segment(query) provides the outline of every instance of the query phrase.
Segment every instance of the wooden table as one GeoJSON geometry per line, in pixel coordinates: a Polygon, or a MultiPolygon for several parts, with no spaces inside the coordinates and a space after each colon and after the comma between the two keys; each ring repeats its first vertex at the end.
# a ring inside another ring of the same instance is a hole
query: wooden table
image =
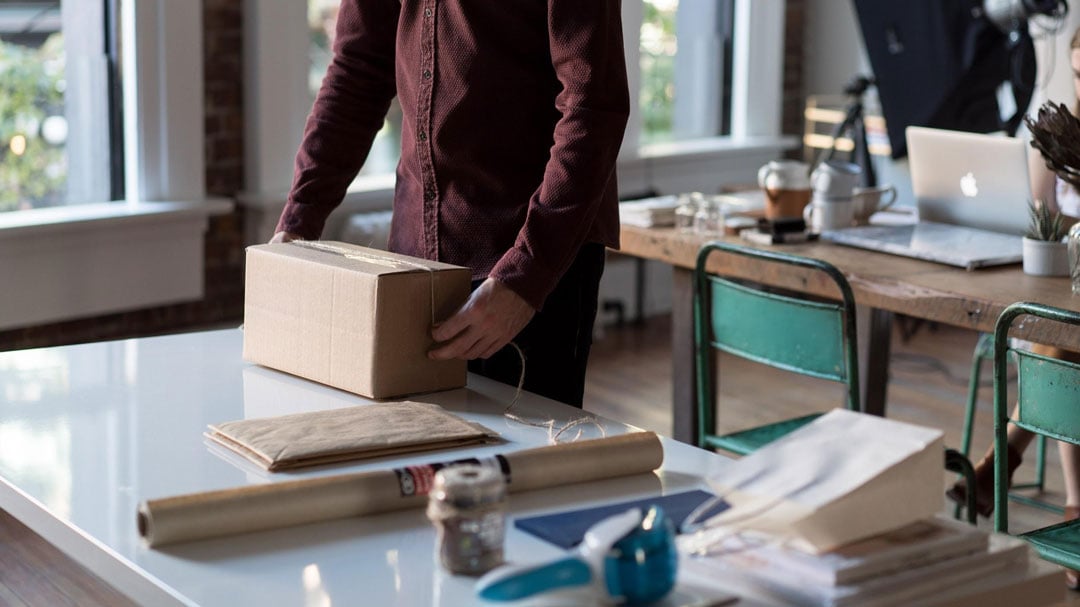
{"type": "MultiPolygon", "coordinates": [[[[782,246],[783,251],[827,261],[842,271],[852,286],[857,303],[864,308],[859,329],[862,344],[860,366],[863,405],[868,412],[884,414],[892,314],[898,314],[991,333],[998,316],[1011,302],[1028,301],[1080,311],[1080,296],[1072,296],[1069,279],[1028,276],[1016,265],[970,272],[939,264],[821,242],[782,246]]],[[[671,228],[644,228],[622,225],[620,253],[660,261],[674,265],[672,331],[674,438],[692,443],[696,426],[691,299],[693,267],[701,244],[717,238],[684,233],[671,228]]],[[[766,284],[825,297],[839,297],[827,278],[799,268],[716,254],[711,259],[709,269],[766,284]]],[[[1046,320],[1028,319],[1014,328],[1015,335],[1043,343],[1080,351],[1080,334],[1046,320]]],[[[731,236],[722,240],[755,246],[731,236]]]]}

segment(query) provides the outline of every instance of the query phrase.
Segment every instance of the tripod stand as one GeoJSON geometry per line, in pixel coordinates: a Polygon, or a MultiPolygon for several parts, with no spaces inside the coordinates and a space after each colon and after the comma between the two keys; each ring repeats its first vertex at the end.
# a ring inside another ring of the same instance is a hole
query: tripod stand
{"type": "Polygon", "coordinates": [[[877,185],[877,180],[867,142],[864,115],[863,94],[874,83],[872,79],[861,75],[856,77],[844,88],[844,93],[850,98],[845,108],[845,117],[834,129],[831,134],[833,145],[825,154],[823,161],[831,160],[837,151],[837,142],[845,135],[849,135],[853,143],[850,161],[862,169],[859,185],[865,187],[873,187],[877,185]]]}

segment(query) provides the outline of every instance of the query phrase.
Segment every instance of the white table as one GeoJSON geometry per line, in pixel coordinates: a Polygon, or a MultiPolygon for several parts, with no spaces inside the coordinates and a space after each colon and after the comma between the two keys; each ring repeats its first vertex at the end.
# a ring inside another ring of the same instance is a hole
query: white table
{"type": "MultiPolygon", "coordinates": [[[[54,348],[0,353],[0,507],[141,604],[154,605],[456,606],[476,604],[470,578],[447,575],[436,564],[434,531],[421,509],[150,549],[141,544],[135,525],[136,506],[142,499],[293,479],[299,474],[269,474],[230,453],[209,445],[202,436],[208,423],[366,403],[359,397],[245,363],[240,358],[242,335],[237,329],[54,348]]],[[[540,513],[703,487],[703,477],[728,465],[726,458],[664,438],[665,461],[657,474],[515,495],[511,499],[512,515],[540,513]]],[[[469,388],[421,397],[498,431],[508,440],[505,444],[332,467],[301,473],[312,476],[487,455],[546,444],[547,432],[505,419],[501,413],[514,392],[510,387],[470,375],[469,388]]],[[[507,559],[518,562],[534,562],[560,553],[555,547],[508,526],[507,559]]],[[[526,393],[514,411],[518,414],[564,422],[581,415],[581,411],[526,393]]],[[[699,580],[685,579],[663,605],[680,606],[707,594],[699,580]]],[[[631,427],[607,420],[600,420],[609,435],[626,432],[631,427]]],[[[585,425],[586,437],[599,436],[599,429],[585,425]]],[[[739,605],[762,604],[744,599],[739,605]]]]}
{"type": "MultiPolygon", "coordinates": [[[[434,559],[434,531],[422,509],[185,544],[158,550],[142,546],[135,525],[136,506],[142,499],[297,478],[298,474],[270,474],[204,441],[207,423],[286,413],[348,406],[366,402],[358,397],[241,361],[242,334],[234,330],[0,353],[0,507],[143,605],[473,605],[472,579],[443,574],[434,559]]],[[[703,486],[700,477],[727,460],[665,438],[665,465],[659,474],[511,496],[512,513],[551,511],[703,486]]],[[[374,463],[320,468],[302,475],[330,474],[506,452],[546,444],[547,432],[505,419],[501,414],[514,389],[473,375],[466,389],[418,397],[501,432],[507,444],[382,460],[374,463]]],[[[507,559],[530,561],[558,554],[557,548],[512,528],[508,528],[507,559]]],[[[524,395],[514,412],[566,422],[582,412],[532,395],[524,395]]],[[[630,427],[603,419],[608,434],[624,433],[630,427]]],[[[584,425],[585,437],[599,436],[599,429],[584,425]]]]}

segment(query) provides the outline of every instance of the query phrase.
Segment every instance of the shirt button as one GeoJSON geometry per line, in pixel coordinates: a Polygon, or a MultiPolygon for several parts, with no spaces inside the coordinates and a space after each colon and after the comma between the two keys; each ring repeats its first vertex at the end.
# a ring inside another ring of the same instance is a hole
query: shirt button
{"type": "Polygon", "coordinates": [[[427,136],[425,132],[421,131],[418,135],[419,141],[423,142],[427,140],[427,136]]]}
{"type": "Polygon", "coordinates": [[[433,12],[430,8],[426,8],[428,9],[425,9],[424,13],[426,17],[431,17],[433,13],[433,12]]]}
{"type": "Polygon", "coordinates": [[[435,197],[435,193],[434,190],[430,189],[426,189],[424,193],[425,202],[426,201],[433,201],[435,197]]]}
{"type": "Polygon", "coordinates": [[[422,72],[422,77],[425,79],[429,79],[432,77],[432,73],[430,70],[426,69],[422,72]]]}

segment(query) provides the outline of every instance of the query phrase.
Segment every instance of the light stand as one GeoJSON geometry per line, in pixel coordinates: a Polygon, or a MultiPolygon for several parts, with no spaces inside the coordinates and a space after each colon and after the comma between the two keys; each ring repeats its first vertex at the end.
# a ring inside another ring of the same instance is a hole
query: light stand
{"type": "Polygon", "coordinates": [[[863,187],[873,187],[877,185],[877,181],[867,141],[864,114],[863,96],[868,88],[874,83],[873,79],[861,75],[856,77],[844,88],[844,93],[850,98],[845,108],[845,117],[834,129],[831,134],[833,145],[827,152],[823,160],[827,161],[832,159],[837,150],[837,143],[843,135],[849,135],[853,143],[850,161],[862,169],[859,185],[863,187]]]}

